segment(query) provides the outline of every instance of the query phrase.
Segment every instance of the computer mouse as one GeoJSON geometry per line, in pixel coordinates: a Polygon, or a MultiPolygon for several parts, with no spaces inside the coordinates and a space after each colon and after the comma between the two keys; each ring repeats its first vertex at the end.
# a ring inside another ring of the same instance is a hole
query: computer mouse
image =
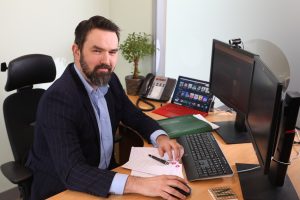
{"type": "Polygon", "coordinates": [[[184,185],[185,185],[189,188],[189,192],[187,192],[183,190],[180,188],[172,186],[171,187],[175,189],[181,193],[182,194],[186,196],[189,196],[191,193],[191,189],[188,185],[184,183],[184,185]]]}

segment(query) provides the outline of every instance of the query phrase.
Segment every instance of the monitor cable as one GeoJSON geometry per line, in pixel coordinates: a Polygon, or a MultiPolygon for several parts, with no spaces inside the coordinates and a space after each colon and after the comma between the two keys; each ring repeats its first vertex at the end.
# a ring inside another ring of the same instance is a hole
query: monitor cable
{"type": "MultiPolygon", "coordinates": [[[[300,150],[297,151],[298,150],[295,150],[296,152],[296,156],[290,158],[290,162],[284,162],[274,159],[274,157],[271,158],[271,160],[277,163],[284,165],[289,165],[293,162],[292,161],[296,160],[300,158],[300,150]]],[[[293,142],[294,146],[296,144],[300,144],[300,138],[297,128],[295,128],[295,134],[297,138],[297,139],[298,140],[293,142]]]]}
{"type": "Polygon", "coordinates": [[[283,162],[276,159],[272,156],[271,160],[277,163],[284,165],[289,165],[292,163],[290,162],[283,162]]]}
{"type": "Polygon", "coordinates": [[[237,171],[237,173],[242,173],[251,171],[262,168],[259,166],[261,165],[257,165],[257,166],[246,169],[237,171]]]}

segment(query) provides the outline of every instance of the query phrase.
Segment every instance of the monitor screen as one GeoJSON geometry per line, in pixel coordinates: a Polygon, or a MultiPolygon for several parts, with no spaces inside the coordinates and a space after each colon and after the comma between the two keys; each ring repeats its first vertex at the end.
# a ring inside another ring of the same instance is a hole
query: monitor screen
{"type": "Polygon", "coordinates": [[[235,48],[230,45],[214,39],[212,49],[212,56],[210,78],[210,91],[227,106],[231,108],[237,112],[236,118],[236,122],[221,123],[218,133],[226,143],[239,143],[250,142],[249,136],[246,129],[245,123],[245,119],[248,109],[248,103],[252,78],[254,67],[254,59],[255,55],[249,52],[239,48],[235,48]]]}
{"type": "Polygon", "coordinates": [[[224,104],[238,112],[247,113],[248,105],[249,94],[252,76],[254,61],[254,55],[249,52],[243,50],[238,48],[234,48],[229,45],[219,41],[215,40],[213,42],[213,47],[210,80],[210,89],[213,94],[221,100],[224,104]]]}
{"type": "Polygon", "coordinates": [[[281,101],[282,85],[275,76],[261,60],[258,56],[255,59],[255,68],[254,70],[252,84],[249,101],[249,110],[247,116],[247,124],[250,130],[251,136],[253,139],[253,143],[259,160],[264,169],[264,173],[268,173],[272,156],[273,156],[275,145],[276,147],[277,136],[280,120],[282,105],[281,101]]]}

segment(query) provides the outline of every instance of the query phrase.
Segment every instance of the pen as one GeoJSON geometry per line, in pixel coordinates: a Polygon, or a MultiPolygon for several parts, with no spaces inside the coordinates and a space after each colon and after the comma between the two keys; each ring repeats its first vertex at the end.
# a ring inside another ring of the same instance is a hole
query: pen
{"type": "Polygon", "coordinates": [[[162,159],[150,154],[148,154],[148,156],[159,162],[163,163],[163,164],[167,165],[170,163],[166,161],[167,160],[162,159]]]}

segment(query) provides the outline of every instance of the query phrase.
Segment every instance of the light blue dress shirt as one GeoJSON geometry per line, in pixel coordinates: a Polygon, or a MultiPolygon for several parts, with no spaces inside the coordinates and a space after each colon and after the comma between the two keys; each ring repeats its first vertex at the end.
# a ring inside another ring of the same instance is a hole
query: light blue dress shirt
{"type": "MultiPolygon", "coordinates": [[[[103,169],[107,169],[109,165],[112,154],[113,148],[113,138],[111,124],[106,100],[104,97],[108,90],[109,86],[110,85],[102,86],[94,90],[89,83],[88,83],[74,64],[74,68],[85,87],[88,93],[91,102],[94,109],[98,125],[100,136],[99,134],[100,140],[100,150],[101,148],[100,162],[98,168],[103,169]]],[[[112,184],[110,188],[110,193],[119,194],[123,194],[125,185],[128,177],[128,175],[124,174],[116,173],[113,179],[112,184]]],[[[151,134],[150,139],[153,145],[157,147],[156,140],[158,136],[163,134],[168,135],[162,130],[157,130],[151,134]]]]}

